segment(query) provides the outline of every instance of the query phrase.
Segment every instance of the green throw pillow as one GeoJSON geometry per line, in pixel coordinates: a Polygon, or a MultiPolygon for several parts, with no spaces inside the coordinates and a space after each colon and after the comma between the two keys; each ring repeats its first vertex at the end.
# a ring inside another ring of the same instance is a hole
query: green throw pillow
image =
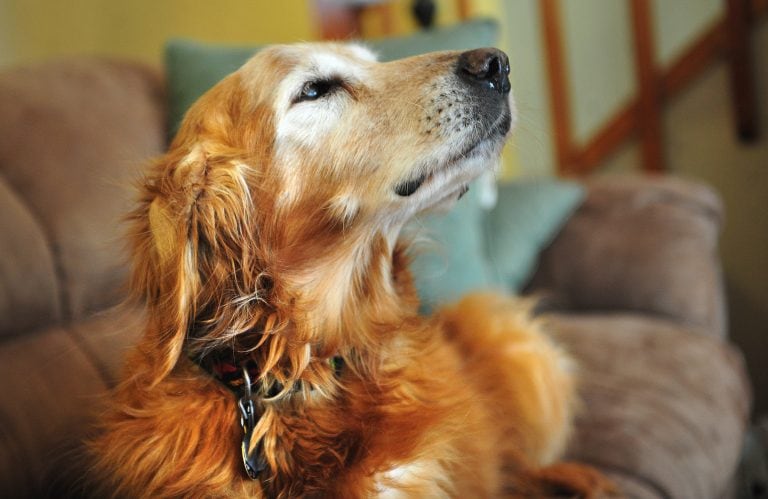
{"type": "Polygon", "coordinates": [[[416,286],[422,305],[422,312],[427,313],[435,307],[458,299],[470,291],[497,288],[500,281],[494,275],[486,257],[483,224],[486,213],[479,200],[480,196],[478,186],[471,186],[469,191],[448,213],[421,216],[416,218],[409,226],[408,231],[415,233],[414,260],[411,268],[416,286]]]}
{"type": "MultiPolygon", "coordinates": [[[[165,67],[168,86],[169,110],[169,137],[174,136],[186,111],[195,101],[220,80],[240,67],[263,46],[241,47],[210,44],[188,40],[174,39],[167,43],[165,49],[165,67]]],[[[496,45],[499,27],[495,21],[488,19],[477,19],[448,27],[437,28],[407,36],[359,42],[368,46],[377,53],[382,61],[391,60],[433,51],[446,50],[461,50],[496,45]]]]}
{"type": "Polygon", "coordinates": [[[486,246],[489,264],[495,276],[508,291],[519,293],[527,283],[533,273],[540,252],[549,245],[565,223],[583,200],[585,194],[582,186],[574,182],[546,179],[519,181],[500,185],[497,206],[485,217],[485,230],[486,246]]]}
{"type": "Polygon", "coordinates": [[[212,45],[186,40],[175,39],[168,42],[165,47],[165,68],[168,91],[168,110],[169,138],[175,135],[186,112],[196,100],[223,78],[236,70],[262,47],[239,47],[212,45]]]}
{"type": "Polygon", "coordinates": [[[500,185],[497,204],[490,212],[480,206],[478,189],[472,189],[448,214],[427,216],[412,223],[419,234],[431,240],[433,244],[418,244],[413,266],[415,283],[422,301],[422,311],[427,312],[439,305],[449,303],[474,290],[494,289],[515,293],[521,292],[533,273],[540,252],[548,246],[584,198],[584,189],[578,183],[549,179],[514,182],[500,185]]]}

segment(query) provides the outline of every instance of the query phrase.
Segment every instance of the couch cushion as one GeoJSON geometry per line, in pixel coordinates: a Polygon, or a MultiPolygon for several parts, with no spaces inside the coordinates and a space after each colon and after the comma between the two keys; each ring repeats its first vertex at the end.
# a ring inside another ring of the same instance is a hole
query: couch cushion
{"type": "Polygon", "coordinates": [[[164,58],[166,77],[168,84],[168,136],[173,139],[187,110],[208,90],[227,75],[235,71],[256,53],[263,46],[235,46],[207,44],[185,39],[172,39],[165,45],[164,58]]]}
{"type": "Polygon", "coordinates": [[[641,497],[655,490],[657,497],[694,498],[703,499],[721,497],[736,468],[749,409],[750,398],[742,359],[736,351],[719,340],[686,330],[670,322],[631,315],[554,315],[549,317],[551,328],[579,362],[583,405],[583,411],[577,420],[576,433],[570,449],[570,457],[606,470],[621,483],[627,482],[627,490],[643,490],[641,497]]]}
{"type": "Polygon", "coordinates": [[[428,313],[437,306],[454,301],[470,291],[491,288],[495,283],[484,251],[482,227],[484,211],[479,202],[479,193],[473,184],[468,194],[446,213],[432,214],[418,217],[408,225],[406,231],[414,241],[411,249],[413,258],[411,269],[424,313],[428,313]]]}
{"type": "Polygon", "coordinates": [[[130,348],[134,345],[143,331],[144,321],[143,310],[124,304],[100,312],[85,320],[77,322],[71,326],[71,330],[84,348],[108,385],[114,386],[118,380],[121,372],[125,355],[130,348]]]}
{"type": "Polygon", "coordinates": [[[573,182],[550,179],[536,179],[534,180],[521,180],[500,185],[497,205],[485,218],[485,235],[488,258],[493,269],[508,291],[519,293],[530,278],[535,268],[539,254],[554,238],[584,198],[584,190],[581,185],[573,182]]]}
{"type": "Polygon", "coordinates": [[[16,498],[31,497],[43,497],[42,488],[47,485],[40,481],[44,470],[60,457],[64,441],[80,435],[83,430],[83,421],[95,405],[98,395],[105,387],[98,372],[70,335],[62,329],[52,329],[0,343],[0,379],[2,383],[2,397],[6,402],[0,405],[0,497],[16,498]]]}
{"type": "Polygon", "coordinates": [[[578,310],[629,310],[672,318],[694,327],[706,329],[709,334],[724,337],[726,332],[725,309],[717,245],[722,215],[722,206],[716,193],[700,183],[666,176],[604,176],[587,181],[588,197],[549,248],[540,255],[540,264],[529,290],[546,293],[569,309],[578,310]]]}
{"type": "Polygon", "coordinates": [[[0,179],[0,269],[0,337],[24,332],[52,325],[60,319],[60,312],[58,296],[59,290],[55,272],[53,254],[43,231],[28,209],[9,187],[2,177],[0,179]]]}
{"type": "Polygon", "coordinates": [[[51,243],[60,273],[64,312],[74,318],[114,302],[119,295],[125,271],[120,248],[120,220],[132,196],[132,184],[146,159],[161,152],[164,146],[164,98],[159,75],[144,66],[100,60],[65,60],[28,68],[11,69],[0,75],[0,171],[42,227],[51,243]]]}
{"type": "Polygon", "coordinates": [[[463,198],[446,214],[419,216],[408,228],[427,240],[431,244],[418,245],[412,268],[416,285],[425,311],[431,310],[434,306],[454,301],[473,290],[495,288],[518,293],[533,271],[539,253],[551,240],[583,198],[583,189],[576,183],[540,179],[517,181],[500,185],[498,191],[498,203],[489,213],[481,207],[478,185],[473,185],[468,194],[463,198]]]}

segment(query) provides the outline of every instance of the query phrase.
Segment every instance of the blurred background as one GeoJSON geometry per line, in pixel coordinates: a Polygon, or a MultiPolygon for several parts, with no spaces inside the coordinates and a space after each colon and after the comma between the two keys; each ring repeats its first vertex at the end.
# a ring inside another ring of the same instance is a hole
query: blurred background
{"type": "MultiPolygon", "coordinates": [[[[500,46],[511,56],[513,88],[519,104],[520,126],[505,156],[504,176],[595,175],[636,170],[668,171],[701,179],[714,185],[725,199],[727,219],[721,244],[727,282],[732,337],[745,349],[757,390],[758,407],[768,411],[768,242],[768,141],[757,133],[757,122],[767,123],[768,64],[747,68],[745,90],[734,88],[727,56],[727,47],[749,42],[747,57],[752,61],[768,61],[768,29],[765,0],[750,3],[753,15],[736,14],[736,40],[728,31],[728,13],[735,3],[718,0],[633,1],[447,0],[435,2],[434,24],[446,26],[469,17],[490,17],[498,20],[501,28],[500,46]],[[747,92],[747,124],[737,125],[734,92],[747,92]],[[637,102],[652,102],[640,112],[637,102]]],[[[65,55],[94,54],[127,57],[161,66],[164,42],[174,37],[237,45],[260,44],[331,38],[374,38],[411,33],[421,29],[412,11],[412,2],[404,0],[344,2],[331,0],[267,2],[232,0],[217,2],[182,0],[133,0],[127,3],[99,0],[0,0],[0,67],[31,63],[65,55]]]]}

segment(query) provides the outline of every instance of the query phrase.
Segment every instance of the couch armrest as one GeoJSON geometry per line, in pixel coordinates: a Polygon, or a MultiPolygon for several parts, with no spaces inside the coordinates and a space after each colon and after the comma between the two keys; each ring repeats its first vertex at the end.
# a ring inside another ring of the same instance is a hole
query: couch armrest
{"type": "Polygon", "coordinates": [[[550,298],[560,308],[571,310],[626,310],[644,312],[666,317],[716,336],[724,337],[726,330],[725,301],[717,245],[722,219],[722,204],[717,194],[706,186],[687,180],[665,177],[604,177],[586,182],[588,197],[554,241],[540,256],[540,264],[526,291],[550,298]]]}

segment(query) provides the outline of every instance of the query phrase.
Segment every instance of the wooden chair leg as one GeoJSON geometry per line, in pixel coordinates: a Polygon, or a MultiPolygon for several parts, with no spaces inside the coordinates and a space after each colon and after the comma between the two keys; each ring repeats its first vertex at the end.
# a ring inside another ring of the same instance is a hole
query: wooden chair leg
{"type": "Polygon", "coordinates": [[[738,136],[742,141],[751,142],[757,139],[759,133],[754,74],[754,67],[751,43],[751,2],[747,0],[727,0],[727,26],[728,59],[730,74],[732,99],[736,123],[736,129],[738,136]]]}

